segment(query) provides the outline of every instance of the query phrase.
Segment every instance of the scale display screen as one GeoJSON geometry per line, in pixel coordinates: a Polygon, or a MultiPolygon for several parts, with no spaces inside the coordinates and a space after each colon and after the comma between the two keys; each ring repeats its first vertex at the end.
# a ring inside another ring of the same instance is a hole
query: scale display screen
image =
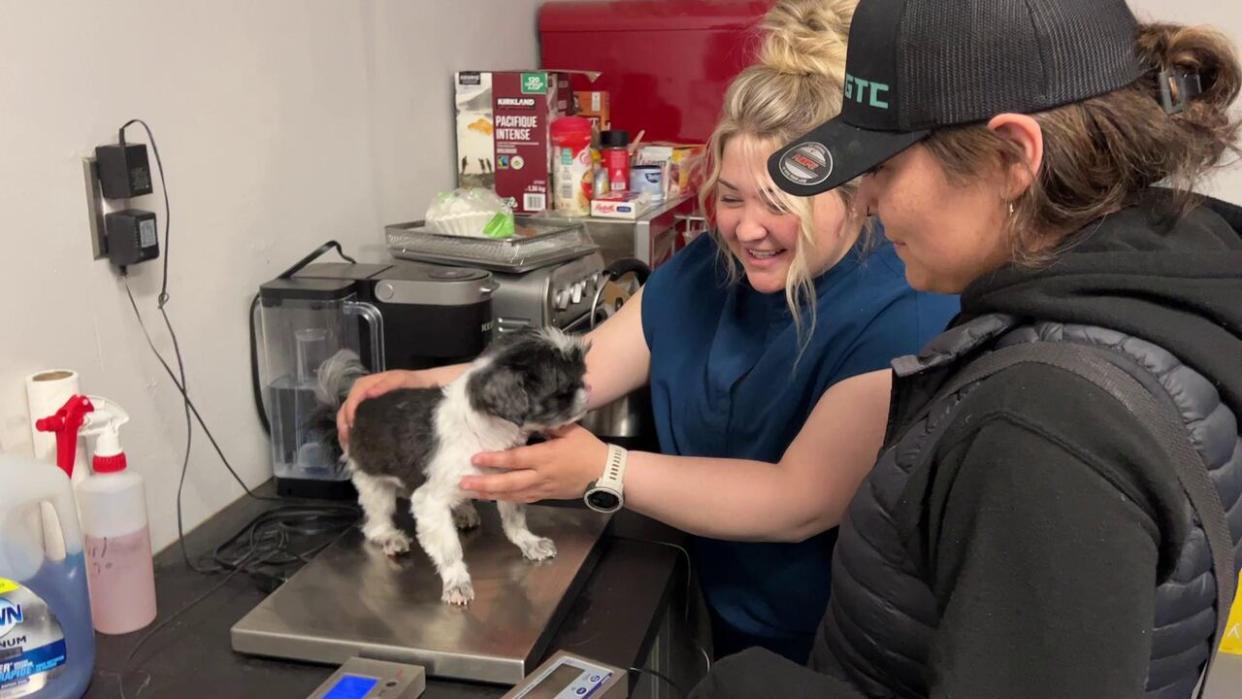
{"type": "Polygon", "coordinates": [[[611,678],[612,673],[600,668],[584,667],[568,662],[562,662],[534,680],[534,682],[517,696],[521,699],[588,699],[594,695],[597,690],[611,678]]]}
{"type": "Polygon", "coordinates": [[[379,680],[373,677],[345,674],[323,695],[323,699],[364,699],[370,691],[379,684],[379,680]]]}

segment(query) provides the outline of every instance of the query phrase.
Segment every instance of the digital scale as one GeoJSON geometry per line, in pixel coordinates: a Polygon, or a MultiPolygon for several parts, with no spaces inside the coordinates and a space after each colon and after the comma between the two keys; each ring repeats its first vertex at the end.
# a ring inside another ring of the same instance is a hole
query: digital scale
{"type": "Polygon", "coordinates": [[[626,671],[560,650],[553,655],[527,678],[501,699],[623,699],[627,696],[628,684],[626,671]]]}
{"type": "Polygon", "coordinates": [[[425,670],[418,666],[361,658],[352,658],[343,665],[306,699],[417,699],[425,690],[425,670]]]}
{"type": "MultiPolygon", "coordinates": [[[[610,517],[580,508],[532,506],[527,509],[531,531],[554,540],[559,555],[545,562],[530,562],[504,536],[494,504],[478,503],[483,526],[461,534],[465,560],[472,576],[476,597],[466,608],[441,602],[441,582],[426,554],[415,544],[407,554],[391,560],[355,528],[343,535],[233,626],[230,639],[235,652],[337,665],[355,658],[373,658],[422,667],[427,676],[512,685],[525,679],[543,656],[572,603],[585,614],[579,594],[599,556],[598,544],[610,517]]],[[[370,687],[356,698],[391,697],[370,687]]],[[[326,694],[323,699],[338,699],[338,695],[326,694]]]]}

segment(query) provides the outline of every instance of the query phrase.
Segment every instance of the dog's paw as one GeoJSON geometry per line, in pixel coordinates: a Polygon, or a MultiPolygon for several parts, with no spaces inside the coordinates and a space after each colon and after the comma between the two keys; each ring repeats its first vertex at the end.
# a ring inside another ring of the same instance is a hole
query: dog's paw
{"type": "Polygon", "coordinates": [[[407,535],[399,531],[393,531],[375,535],[371,537],[371,541],[380,546],[385,554],[390,557],[395,557],[410,551],[411,540],[407,535]]]}
{"type": "Polygon", "coordinates": [[[446,584],[443,590],[442,599],[443,602],[457,606],[464,606],[474,599],[475,595],[472,584],[468,579],[467,581],[450,584],[446,584]]]}
{"type": "Polygon", "coordinates": [[[524,542],[519,546],[525,558],[534,561],[540,561],[552,558],[556,556],[557,552],[556,546],[550,538],[534,537],[524,542]]]}
{"type": "Polygon", "coordinates": [[[481,518],[476,508],[471,504],[465,504],[453,510],[452,515],[455,527],[459,530],[468,530],[476,528],[481,525],[481,518]]]}

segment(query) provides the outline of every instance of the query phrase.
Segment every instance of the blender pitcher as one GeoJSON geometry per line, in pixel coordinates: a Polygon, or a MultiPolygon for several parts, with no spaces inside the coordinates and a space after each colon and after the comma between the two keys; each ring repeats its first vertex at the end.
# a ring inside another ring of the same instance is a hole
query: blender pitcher
{"type": "Polygon", "coordinates": [[[347,472],[329,443],[336,425],[314,418],[323,411],[314,394],[320,365],[335,353],[346,348],[358,354],[373,373],[385,369],[382,316],[373,305],[356,300],[355,284],[351,280],[279,278],[261,286],[257,308],[261,358],[259,377],[270,425],[270,441],[273,469],[279,494],[303,497],[349,497],[352,493],[347,472]],[[362,323],[368,332],[362,334],[362,323]]]}

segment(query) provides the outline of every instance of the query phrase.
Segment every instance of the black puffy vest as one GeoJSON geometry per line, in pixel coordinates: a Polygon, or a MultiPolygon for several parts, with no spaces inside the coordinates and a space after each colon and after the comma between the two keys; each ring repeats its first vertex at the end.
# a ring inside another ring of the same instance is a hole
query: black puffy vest
{"type": "MultiPolygon", "coordinates": [[[[849,507],[834,555],[833,594],[811,658],[812,668],[843,670],[860,690],[873,697],[927,697],[926,663],[938,616],[935,596],[902,542],[907,539],[894,515],[911,470],[925,450],[934,448],[971,386],[931,407],[926,419],[908,427],[887,448],[849,507]]],[[[1179,407],[1194,445],[1206,463],[1225,507],[1234,541],[1242,543],[1242,444],[1237,419],[1207,379],[1154,344],[1104,328],[1050,323],[1021,325],[1011,316],[997,314],[978,317],[941,335],[920,356],[895,360],[894,404],[911,401],[923,375],[945,370],[981,347],[1035,341],[1067,341],[1102,346],[1125,354],[1152,374],[1179,407]]],[[[1189,697],[1209,654],[1209,640],[1215,629],[1215,580],[1211,572],[1211,559],[1202,527],[1191,527],[1172,575],[1156,589],[1156,607],[1146,696],[1157,699],[1189,697]]],[[[1242,566],[1242,545],[1235,545],[1235,558],[1242,566]]]]}

